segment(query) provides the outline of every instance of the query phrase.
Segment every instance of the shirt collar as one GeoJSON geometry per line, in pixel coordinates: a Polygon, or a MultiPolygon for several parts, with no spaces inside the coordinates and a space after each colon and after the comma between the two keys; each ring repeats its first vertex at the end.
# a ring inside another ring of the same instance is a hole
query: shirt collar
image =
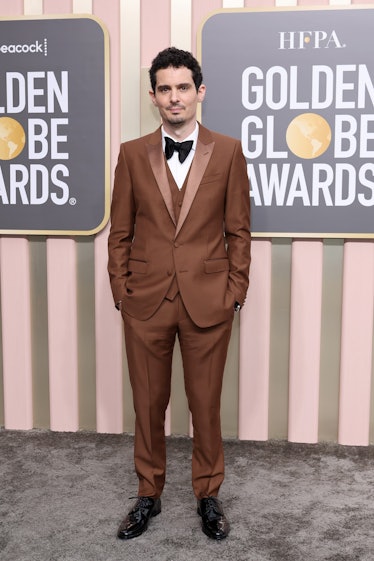
{"type": "MultiPolygon", "coordinates": [[[[192,150],[196,151],[196,146],[199,130],[199,125],[197,121],[193,132],[187,137],[183,139],[183,143],[185,141],[192,140],[193,142],[192,150]]],[[[173,139],[174,141],[179,142],[179,140],[174,137],[166,132],[163,126],[161,126],[163,150],[165,150],[165,137],[167,136],[173,139]]]]}

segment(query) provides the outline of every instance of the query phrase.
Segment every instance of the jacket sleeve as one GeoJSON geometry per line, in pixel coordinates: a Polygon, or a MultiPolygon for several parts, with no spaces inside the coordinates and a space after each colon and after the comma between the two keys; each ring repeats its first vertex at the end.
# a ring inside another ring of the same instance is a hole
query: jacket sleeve
{"type": "Polygon", "coordinates": [[[229,289],[235,296],[236,301],[243,306],[249,283],[249,270],[251,258],[250,250],[251,246],[250,217],[249,179],[248,179],[246,162],[242,152],[240,141],[237,141],[233,154],[228,180],[226,196],[225,213],[225,236],[230,267],[229,276],[229,289]]]}
{"type": "Polygon", "coordinates": [[[113,297],[116,303],[122,299],[128,268],[128,261],[132,242],[134,234],[135,216],[135,206],[132,187],[132,182],[130,172],[126,161],[124,144],[122,144],[120,150],[117,164],[115,172],[113,193],[111,207],[111,226],[108,241],[108,269],[113,297]]]}

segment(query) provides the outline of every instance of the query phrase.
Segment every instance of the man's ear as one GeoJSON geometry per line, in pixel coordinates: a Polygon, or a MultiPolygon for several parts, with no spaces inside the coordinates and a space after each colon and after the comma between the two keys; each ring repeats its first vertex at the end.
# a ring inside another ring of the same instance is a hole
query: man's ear
{"type": "Polygon", "coordinates": [[[157,102],[153,90],[149,90],[149,95],[151,99],[154,106],[157,106],[157,102]]]}
{"type": "Polygon", "coordinates": [[[206,86],[203,84],[201,84],[198,90],[198,101],[201,102],[204,100],[206,92],[206,86]]]}

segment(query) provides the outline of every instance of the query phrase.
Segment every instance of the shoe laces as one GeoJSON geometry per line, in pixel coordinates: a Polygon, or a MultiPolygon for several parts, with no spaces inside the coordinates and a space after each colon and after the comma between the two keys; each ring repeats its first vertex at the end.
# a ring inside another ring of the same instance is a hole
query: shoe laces
{"type": "Polygon", "coordinates": [[[213,497],[207,497],[205,500],[205,506],[206,504],[205,513],[206,515],[209,520],[214,520],[222,516],[222,515],[219,504],[217,499],[213,497]]]}
{"type": "Polygon", "coordinates": [[[134,506],[131,512],[132,517],[137,520],[141,519],[143,514],[146,514],[149,509],[153,506],[154,502],[154,500],[148,497],[130,497],[130,499],[136,499],[137,501],[134,506]]]}

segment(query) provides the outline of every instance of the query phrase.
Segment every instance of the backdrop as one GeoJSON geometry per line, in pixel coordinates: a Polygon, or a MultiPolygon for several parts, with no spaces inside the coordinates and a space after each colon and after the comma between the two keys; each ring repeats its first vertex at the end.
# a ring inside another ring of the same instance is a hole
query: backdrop
{"type": "MultiPolygon", "coordinates": [[[[374,279],[374,247],[372,241],[356,241],[308,239],[254,239],[250,289],[245,307],[235,321],[227,364],[222,402],[223,435],[255,440],[284,439],[298,442],[337,441],[343,444],[366,445],[374,440],[374,401],[372,373],[374,279]]],[[[121,318],[113,307],[106,270],[108,228],[93,237],[4,236],[0,237],[0,424],[9,429],[47,428],[57,431],[75,431],[82,429],[113,433],[132,431],[134,418],[124,352],[121,318]]],[[[158,118],[149,102],[147,68],[158,51],[170,45],[191,50],[196,54],[200,27],[212,12],[220,9],[253,8],[328,6],[328,1],[310,1],[170,0],[12,0],[0,0],[0,17],[49,14],[93,14],[106,26],[110,39],[110,161],[112,178],[120,141],[134,138],[158,127],[158,118]]],[[[177,348],[174,360],[175,371],[171,401],[167,416],[167,433],[189,434],[190,420],[184,393],[180,355],[177,348]]],[[[351,4],[342,0],[339,5],[351,4]]]]}

